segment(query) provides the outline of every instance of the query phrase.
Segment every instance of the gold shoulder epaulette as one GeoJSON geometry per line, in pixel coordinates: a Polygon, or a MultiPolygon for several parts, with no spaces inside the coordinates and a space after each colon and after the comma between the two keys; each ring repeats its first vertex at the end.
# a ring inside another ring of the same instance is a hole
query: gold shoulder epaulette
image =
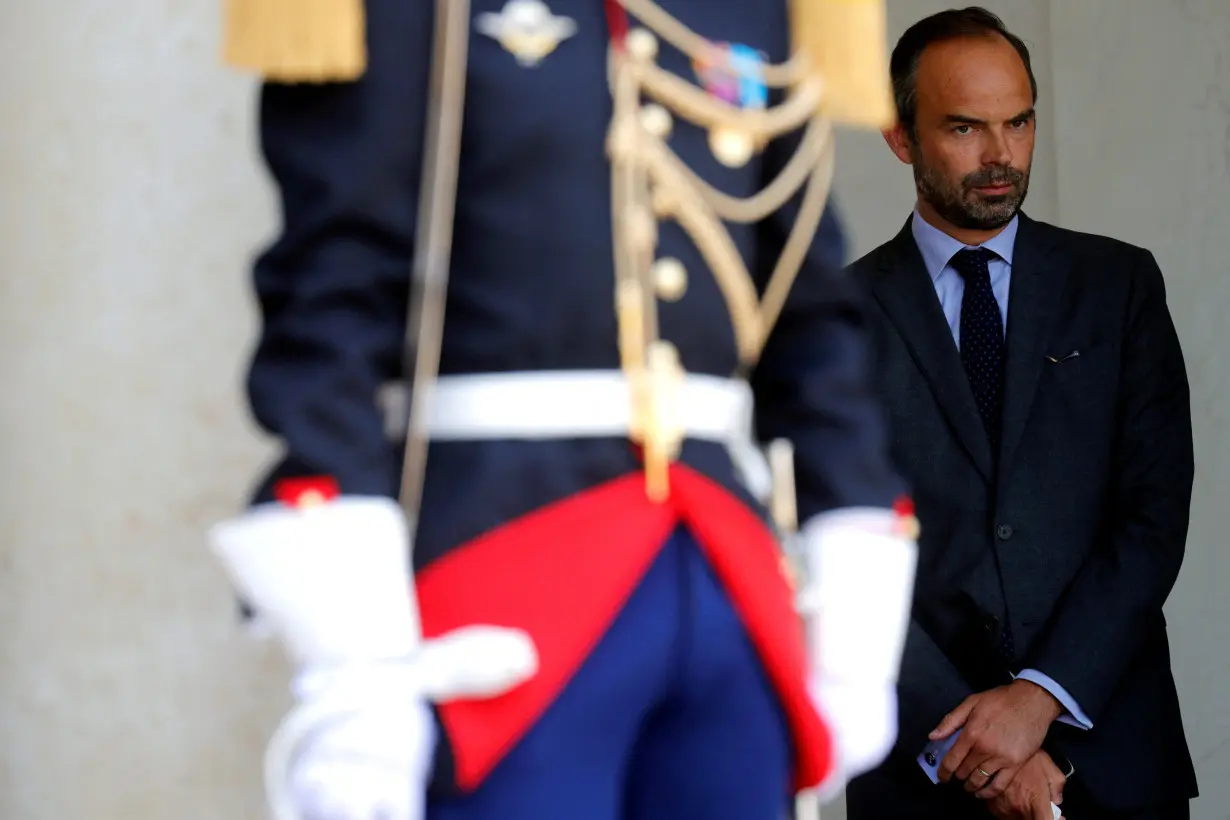
{"type": "Polygon", "coordinates": [[[225,0],[225,23],[223,43],[223,63],[238,69],[255,73],[267,80],[291,83],[321,83],[353,81],[362,75],[366,67],[366,24],[363,0],[225,0]]]}
{"type": "Polygon", "coordinates": [[[812,69],[818,72],[824,85],[822,113],[836,123],[865,128],[884,129],[892,126],[897,119],[888,69],[886,12],[884,0],[792,0],[791,14],[795,50],[804,53],[812,69]]]}

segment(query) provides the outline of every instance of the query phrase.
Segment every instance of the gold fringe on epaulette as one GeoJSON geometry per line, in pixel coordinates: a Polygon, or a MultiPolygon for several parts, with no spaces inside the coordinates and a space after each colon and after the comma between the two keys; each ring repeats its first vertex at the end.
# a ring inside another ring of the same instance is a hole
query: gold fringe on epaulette
{"type": "Polygon", "coordinates": [[[884,129],[892,126],[897,118],[891,87],[888,58],[886,12],[884,0],[792,0],[792,28],[795,48],[805,53],[810,65],[819,72],[824,84],[822,112],[836,123],[867,128],[884,129]]]}
{"type": "Polygon", "coordinates": [[[232,67],[256,73],[268,80],[283,82],[323,83],[353,81],[362,75],[366,67],[366,26],[364,0],[225,0],[224,62],[232,67]]]}

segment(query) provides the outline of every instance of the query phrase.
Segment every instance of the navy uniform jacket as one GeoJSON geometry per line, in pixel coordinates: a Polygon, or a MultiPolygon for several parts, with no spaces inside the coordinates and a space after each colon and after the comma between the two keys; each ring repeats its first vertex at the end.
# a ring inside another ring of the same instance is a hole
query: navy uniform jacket
{"type": "MultiPolygon", "coordinates": [[[[388,439],[377,395],[402,375],[403,338],[419,196],[434,0],[367,0],[370,67],[358,83],[322,86],[265,85],[260,107],[261,146],[284,203],[283,232],[257,263],[254,279],[264,321],[248,380],[252,406],[259,421],[287,450],[256,495],[268,501],[279,479],[329,475],[346,495],[396,495],[401,447],[388,439]]],[[[574,19],[578,32],[535,68],[523,67],[493,39],[473,32],[441,374],[618,368],[609,169],[604,145],[613,107],[606,77],[608,33],[602,0],[551,0],[552,12],[574,19]]],[[[585,515],[545,536],[536,530],[500,553],[521,530],[552,515],[526,515],[562,499],[573,505],[623,486],[620,477],[640,475],[640,462],[626,438],[584,440],[445,442],[432,444],[414,555],[425,635],[441,634],[452,624],[502,623],[528,629],[539,649],[540,673],[507,699],[440,705],[446,742],[436,769],[441,785],[474,786],[579,662],[575,654],[547,646],[587,646],[602,624],[603,589],[568,604],[583,573],[612,588],[626,581],[638,556],[661,545],[627,530],[647,506],[639,489],[598,519],[585,515]],[[535,632],[519,613],[474,611],[512,594],[508,607],[556,605],[535,632]],[[625,543],[607,537],[624,530],[625,543]]],[[[884,421],[872,396],[864,313],[857,290],[842,272],[843,240],[836,219],[827,216],[752,379],[760,438],[791,438],[795,445],[800,521],[830,509],[854,506],[890,507],[903,490],[889,462],[884,421]]],[[[720,444],[691,441],[681,454],[694,490],[689,521],[739,606],[739,587],[768,589],[742,613],[794,725],[799,788],[817,784],[827,764],[828,744],[806,687],[802,635],[771,537],[747,506],[727,452],[720,444]]],[[[661,337],[678,347],[684,368],[694,373],[729,376],[738,370],[734,337],[725,302],[696,249],[676,225],[665,224],[658,256],[679,258],[690,273],[684,298],[660,306],[661,337]]],[[[786,0],[665,0],[664,8],[712,40],[744,43],[782,62],[789,40],[786,0]]],[[[726,169],[713,160],[703,131],[679,120],[670,144],[698,173],[732,196],[751,196],[773,178],[793,153],[797,139],[784,139],[743,169],[726,169]]],[[[793,207],[759,225],[736,227],[732,237],[762,288],[795,220],[793,207]]],[[[663,44],[660,62],[683,77],[694,77],[688,59],[663,44]]],[[[476,0],[472,13],[500,12],[504,0],[476,0]]]]}
{"type": "MultiPolygon", "coordinates": [[[[375,398],[381,385],[400,379],[408,286],[415,235],[433,24],[433,0],[368,0],[370,68],[358,83],[320,86],[266,84],[260,98],[260,146],[281,195],[284,223],[280,236],[255,264],[255,285],[264,321],[247,383],[258,422],[285,445],[285,455],[257,493],[265,501],[278,478],[334,475],[344,494],[397,494],[400,447],[388,440],[375,398]]],[[[551,11],[576,21],[578,31],[535,68],[523,67],[492,38],[472,32],[463,146],[441,373],[618,368],[609,172],[604,143],[612,109],[606,74],[608,32],[601,0],[551,0],[551,11]]],[[[829,509],[857,505],[889,507],[902,489],[888,459],[884,422],[870,392],[863,308],[841,271],[844,248],[840,228],[830,208],[785,311],[752,377],[760,437],[788,437],[795,441],[800,520],[829,509]]],[[[493,526],[640,467],[627,440],[441,443],[432,446],[415,554],[419,568],[493,526]]],[[[661,336],[677,346],[689,372],[731,376],[737,365],[731,322],[717,285],[681,228],[665,224],[658,255],[679,258],[690,272],[687,292],[679,302],[661,304],[661,336]]],[[[662,6],[709,39],[750,44],[777,62],[787,57],[789,33],[786,0],[664,0],[662,6]]],[[[713,160],[704,131],[679,120],[670,145],[703,176],[732,195],[749,196],[776,175],[797,142],[786,138],[742,169],[730,170],[713,160]]],[[[795,217],[792,208],[758,226],[735,226],[734,240],[763,286],[795,217]]],[[[687,442],[681,460],[735,491],[739,490],[727,452],[715,443],[687,442]]],[[[663,43],[660,63],[690,80],[696,77],[685,56],[663,43]]],[[[500,11],[504,0],[474,0],[473,15],[500,11]]]]}

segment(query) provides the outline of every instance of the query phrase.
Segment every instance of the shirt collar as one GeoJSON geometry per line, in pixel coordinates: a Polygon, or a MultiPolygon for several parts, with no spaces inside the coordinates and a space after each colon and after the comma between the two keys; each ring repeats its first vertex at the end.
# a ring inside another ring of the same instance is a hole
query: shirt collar
{"type": "Polygon", "coordinates": [[[915,208],[911,227],[913,236],[921,254],[926,268],[932,280],[936,280],[954,256],[960,251],[968,247],[983,247],[993,252],[1011,267],[1015,243],[1019,225],[1019,216],[1015,216],[1001,232],[981,246],[968,246],[926,222],[915,208]]]}

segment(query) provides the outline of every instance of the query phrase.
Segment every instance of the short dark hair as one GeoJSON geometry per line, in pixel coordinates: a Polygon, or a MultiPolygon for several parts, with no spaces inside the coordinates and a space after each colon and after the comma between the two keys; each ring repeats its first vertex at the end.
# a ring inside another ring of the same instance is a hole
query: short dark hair
{"type": "Polygon", "coordinates": [[[1024,63],[1030,82],[1033,100],[1037,101],[1037,83],[1032,69],[1029,49],[1021,39],[1009,31],[998,16],[980,7],[972,6],[961,9],[950,9],[922,19],[906,30],[897,43],[891,55],[890,68],[898,118],[912,138],[916,137],[917,91],[917,71],[921,57],[928,46],[945,41],[967,37],[1000,36],[1012,45],[1024,63]]]}

